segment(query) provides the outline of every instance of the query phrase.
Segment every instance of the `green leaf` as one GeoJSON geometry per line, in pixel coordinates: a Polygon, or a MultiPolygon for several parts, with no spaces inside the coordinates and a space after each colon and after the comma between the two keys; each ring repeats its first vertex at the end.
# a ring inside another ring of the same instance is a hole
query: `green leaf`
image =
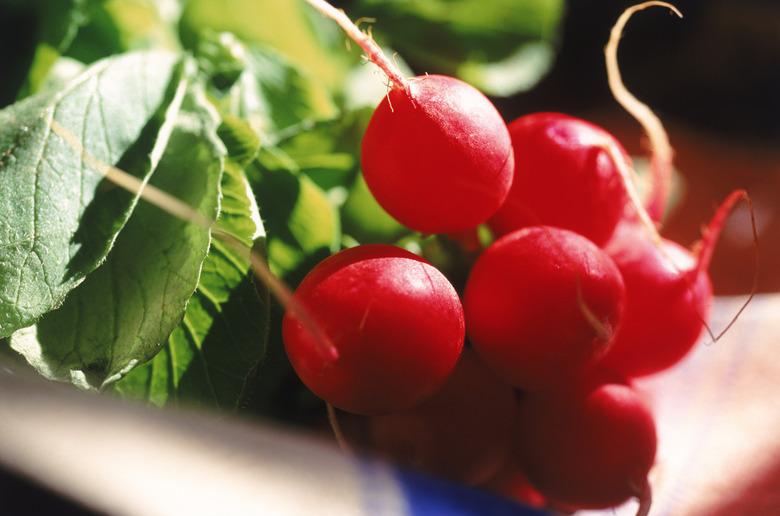
{"type": "Polygon", "coordinates": [[[261,142],[259,137],[246,121],[229,115],[222,117],[222,122],[218,129],[218,136],[223,141],[226,146],[229,157],[239,166],[243,168],[254,159],[259,151],[261,142]]]}
{"type": "Polygon", "coordinates": [[[327,193],[339,188],[345,189],[359,172],[359,145],[369,117],[356,115],[369,115],[374,109],[356,112],[345,112],[343,118],[317,123],[279,142],[278,147],[295,162],[297,169],[308,176],[327,193]]]}
{"type": "Polygon", "coordinates": [[[0,5],[0,60],[4,67],[4,76],[0,84],[0,106],[10,103],[16,98],[22,98],[37,90],[37,86],[57,57],[69,47],[79,29],[86,21],[86,0],[59,0],[55,2],[43,0],[4,0],[0,5]]]}
{"type": "Polygon", "coordinates": [[[357,0],[347,9],[353,19],[362,16],[377,19],[372,29],[378,40],[397,50],[401,56],[421,71],[458,76],[489,94],[507,96],[530,88],[538,82],[552,65],[562,22],[564,7],[564,0],[496,0],[489,2],[482,0],[421,0],[415,1],[357,0]]]}
{"type": "Polygon", "coordinates": [[[0,338],[32,324],[43,314],[60,305],[69,291],[78,285],[105,257],[136,203],[138,197],[108,183],[101,175],[85,165],[79,152],[52,130],[52,120],[69,131],[77,142],[103,163],[113,164],[140,178],[146,178],[155,167],[166,144],[192,69],[176,55],[160,52],[140,52],[105,60],[95,64],[59,92],[36,95],[0,111],[0,338]]]}
{"type": "MultiPolygon", "coordinates": [[[[235,410],[243,398],[259,362],[265,353],[269,318],[268,292],[258,293],[246,257],[220,240],[214,240],[209,254],[204,264],[197,291],[188,304],[182,325],[174,330],[162,351],[151,361],[136,368],[114,386],[125,397],[145,399],[156,405],[186,404],[226,410],[235,410]]],[[[222,198],[219,228],[237,237],[247,248],[254,246],[259,253],[265,240],[257,208],[241,169],[233,162],[229,161],[222,179],[222,198]]]]}
{"type": "Polygon", "coordinates": [[[280,150],[272,147],[261,148],[258,157],[245,170],[264,218],[268,239],[267,247],[272,272],[294,284],[298,276],[305,273],[314,263],[338,250],[341,236],[338,211],[325,193],[308,177],[299,173],[296,163],[280,150]]]}
{"type": "Polygon", "coordinates": [[[58,57],[48,68],[45,77],[43,77],[37,87],[37,91],[47,91],[51,92],[60,91],[66,89],[69,83],[77,77],[85,72],[88,66],[77,60],[67,57],[58,57]]]}
{"type": "MultiPolygon", "coordinates": [[[[197,286],[201,267],[209,247],[209,234],[206,229],[177,218],[146,202],[141,202],[119,235],[104,264],[88,276],[82,284],[70,293],[60,308],[43,316],[37,324],[14,333],[10,338],[11,347],[23,355],[31,365],[47,378],[72,382],[84,388],[101,389],[156,354],[181,321],[188,301],[197,286]]],[[[151,183],[197,209],[205,217],[214,218],[218,210],[219,184],[224,148],[216,138],[216,116],[205,101],[199,99],[196,92],[190,92],[186,98],[175,127],[151,183]]]]}
{"type": "Polygon", "coordinates": [[[257,43],[276,49],[299,67],[303,68],[332,88],[342,84],[346,68],[352,61],[344,50],[343,38],[338,35],[338,26],[326,19],[304,2],[285,0],[189,0],[185,4],[180,23],[181,39],[185,47],[194,50],[198,48],[202,35],[209,33],[231,32],[240,40],[249,43],[257,43]],[[330,50],[330,40],[337,40],[337,53],[330,50]]]}
{"type": "Polygon", "coordinates": [[[412,233],[409,229],[402,225],[391,216],[380,206],[371,193],[361,173],[356,179],[349,191],[348,197],[341,210],[344,232],[355,238],[359,242],[363,244],[374,243],[393,243],[402,236],[412,233]]]}
{"type": "Polygon", "coordinates": [[[274,49],[256,44],[246,46],[229,34],[223,33],[203,41],[199,54],[201,66],[211,78],[216,88],[228,88],[226,92],[212,91],[223,113],[248,121],[254,130],[268,139],[277,140],[280,134],[317,120],[322,120],[334,118],[338,111],[327,89],[321,81],[300,69],[274,49]]]}
{"type": "Polygon", "coordinates": [[[456,75],[466,82],[475,85],[484,92],[492,96],[507,97],[532,89],[552,68],[556,54],[554,46],[547,42],[536,42],[526,44],[518,48],[516,52],[506,58],[496,62],[483,63],[473,60],[465,62],[457,68],[456,75]]]}
{"type": "MultiPolygon", "coordinates": [[[[181,50],[176,31],[176,24],[178,20],[176,0],[161,2],[157,0],[90,0],[87,4],[85,14],[89,21],[82,26],[65,54],[88,64],[108,56],[136,50],[153,49],[176,51],[181,50]]],[[[46,1],[47,5],[54,2],[46,1]]]]}
{"type": "Polygon", "coordinates": [[[295,163],[295,169],[311,178],[317,185],[325,191],[336,205],[341,205],[346,198],[348,188],[354,183],[355,177],[359,175],[360,159],[360,146],[362,138],[375,106],[350,110],[345,110],[340,118],[317,122],[289,136],[278,143],[278,148],[295,163]]]}

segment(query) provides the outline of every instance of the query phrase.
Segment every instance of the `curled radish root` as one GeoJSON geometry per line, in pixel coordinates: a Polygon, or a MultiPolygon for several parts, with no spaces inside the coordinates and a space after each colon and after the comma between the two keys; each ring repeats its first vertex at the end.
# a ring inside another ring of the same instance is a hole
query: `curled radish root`
{"type": "Polygon", "coordinates": [[[651,142],[651,172],[652,184],[648,198],[644,203],[640,201],[633,179],[633,171],[605,144],[617,166],[628,194],[629,206],[634,209],[618,227],[605,248],[618,265],[626,283],[626,314],[612,346],[605,356],[605,364],[629,378],[656,373],[672,365],[684,357],[705,330],[715,342],[729,329],[751,300],[756,289],[758,263],[757,240],[752,204],[746,192],[741,190],[733,192],[722,204],[709,224],[695,253],[661,236],[657,230],[668,200],[673,153],[667,134],[657,116],[627,90],[622,82],[616,59],[617,47],[623,28],[632,14],[647,7],[656,5],[665,6],[681,17],[676,7],[664,2],[650,1],[628,8],[619,18],[613,29],[605,51],[610,86],[616,99],[642,124],[651,142]],[[756,244],[756,263],[753,288],[749,297],[726,328],[716,336],[707,322],[714,293],[708,271],[713,252],[725,220],[739,200],[745,200],[750,206],[754,240],[756,244]]]}
{"type": "Polygon", "coordinates": [[[650,218],[659,224],[665,212],[671,182],[673,152],[668,136],[660,120],[647,105],[638,100],[624,85],[617,61],[617,52],[618,44],[625,26],[630,17],[636,12],[651,6],[665,6],[682,18],[680,11],[672,5],[662,1],[649,1],[626,9],[612,28],[609,40],[605,48],[606,63],[609,85],[615,98],[643,127],[648,137],[652,153],[651,158],[651,172],[652,184],[645,207],[650,218]]]}
{"type": "Polygon", "coordinates": [[[758,265],[757,236],[751,200],[743,189],[732,192],[716,211],[697,249],[693,252],[670,240],[659,236],[657,232],[650,233],[635,219],[622,223],[605,249],[617,265],[625,282],[626,300],[624,317],[611,346],[604,357],[604,364],[626,377],[636,377],[657,373],[675,364],[687,354],[705,330],[715,342],[730,328],[752,299],[756,288],[758,265]],[[752,292],[725,329],[715,336],[709,325],[708,321],[713,299],[713,289],[708,270],[713,253],[726,218],[739,200],[744,200],[750,206],[755,247],[755,263],[752,292]]]}

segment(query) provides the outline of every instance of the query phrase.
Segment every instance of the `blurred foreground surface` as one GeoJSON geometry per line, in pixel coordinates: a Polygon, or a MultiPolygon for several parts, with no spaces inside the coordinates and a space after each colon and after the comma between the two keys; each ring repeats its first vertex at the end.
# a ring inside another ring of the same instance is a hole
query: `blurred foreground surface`
{"type": "MultiPolygon", "coordinates": [[[[0,367],[0,464],[5,470],[88,508],[82,514],[173,515],[178,514],[369,515],[520,515],[541,513],[479,493],[345,455],[330,441],[276,425],[235,418],[215,419],[213,415],[144,409],[30,378],[0,367]]],[[[780,402],[774,394],[780,387],[780,363],[773,359],[780,334],[780,295],[758,295],[729,332],[715,344],[705,337],[687,359],[668,372],[639,382],[650,395],[656,411],[660,443],[657,464],[651,475],[655,496],[653,516],[767,515],[780,512],[780,437],[780,402]]],[[[715,333],[725,326],[744,301],[744,297],[720,297],[715,302],[712,327],[715,333]]],[[[41,500],[20,499],[26,493],[5,490],[1,508],[14,510],[21,505],[29,508],[41,500]]],[[[637,507],[630,501],[616,513],[633,514],[637,507]]],[[[593,514],[616,514],[611,510],[593,514]]]]}

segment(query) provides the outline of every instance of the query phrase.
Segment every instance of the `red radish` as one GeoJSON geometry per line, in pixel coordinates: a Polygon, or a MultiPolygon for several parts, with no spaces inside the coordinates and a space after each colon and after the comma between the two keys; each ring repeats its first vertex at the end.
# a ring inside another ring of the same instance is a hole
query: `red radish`
{"type": "Polygon", "coordinates": [[[683,247],[650,231],[647,226],[630,219],[620,224],[612,239],[604,248],[620,269],[626,288],[625,312],[621,326],[603,360],[605,365],[627,377],[649,375],[670,367],[684,357],[695,344],[707,325],[713,298],[713,290],[707,270],[716,244],[727,215],[739,199],[751,202],[744,191],[736,190],[722,203],[709,225],[696,255],[683,247]]]}
{"type": "Polygon", "coordinates": [[[572,231],[548,226],[534,226],[515,231],[495,241],[479,256],[468,277],[463,297],[467,333],[477,353],[498,375],[519,388],[535,390],[554,387],[572,379],[603,355],[622,316],[624,297],[624,284],[616,265],[606,253],[586,238],[572,231]]]}
{"type": "Polygon", "coordinates": [[[518,461],[531,483],[552,505],[575,509],[597,509],[617,506],[632,497],[649,500],[648,474],[655,460],[657,439],[653,415],[643,399],[636,391],[626,384],[607,381],[595,375],[586,382],[552,391],[526,393],[519,399],[520,429],[516,440],[518,461]]]}
{"type": "Polygon", "coordinates": [[[447,279],[434,267],[418,256],[398,247],[377,244],[349,248],[327,258],[312,269],[295,291],[292,298],[296,310],[286,310],[282,327],[285,349],[294,369],[305,385],[325,401],[345,411],[362,414],[383,414],[407,409],[422,402],[443,385],[453,369],[460,355],[464,339],[464,316],[458,295],[447,279]],[[307,313],[310,322],[301,317],[300,313],[307,313]]]}
{"type": "MultiPolygon", "coordinates": [[[[651,144],[651,185],[649,197],[644,204],[639,201],[625,169],[622,173],[633,211],[629,211],[605,247],[620,269],[626,285],[626,314],[614,342],[604,359],[606,365],[628,377],[642,376],[658,372],[674,364],[687,354],[707,326],[713,293],[707,270],[719,235],[728,214],[738,200],[743,199],[752,205],[745,191],[735,191],[721,205],[710,223],[697,255],[660,236],[656,228],[663,216],[668,198],[673,155],[668,137],[658,117],[627,90],[622,81],[617,63],[617,48],[623,28],[632,14],[649,6],[660,5],[670,9],[679,16],[683,16],[675,7],[665,2],[650,1],[629,8],[621,15],[613,28],[605,51],[610,89],[621,105],[641,123],[651,144]]],[[[732,321],[736,319],[752,298],[752,294],[732,321]]],[[[753,219],[753,237],[757,243],[756,227],[753,219]]]]}
{"type": "Polygon", "coordinates": [[[672,365],[684,357],[697,341],[709,317],[713,294],[711,282],[706,271],[699,271],[696,258],[685,248],[667,239],[662,239],[660,249],[655,240],[648,237],[644,228],[629,222],[620,225],[613,240],[606,249],[618,265],[626,285],[626,308],[621,327],[604,359],[606,365],[630,378],[658,372],[672,365]]]}
{"type": "Polygon", "coordinates": [[[476,227],[484,222],[497,211],[505,199],[511,185],[514,167],[513,150],[505,122],[493,104],[477,89],[458,79],[437,75],[428,75],[406,79],[385,56],[369,36],[359,30],[345,15],[322,0],[308,0],[310,4],[337,22],[389,78],[389,91],[372,116],[362,141],[361,158],[362,171],[369,189],[383,208],[405,226],[423,233],[457,233],[476,227]]]}
{"type": "Polygon", "coordinates": [[[512,181],[514,164],[510,137],[503,119],[489,100],[476,89],[457,79],[438,75],[430,75],[409,80],[408,88],[393,88],[374,112],[363,138],[361,157],[362,171],[369,189],[383,208],[405,226],[424,233],[449,233],[467,230],[484,222],[497,211],[505,199],[512,181]]]}
{"type": "Polygon", "coordinates": [[[541,112],[523,116],[509,124],[515,159],[515,173],[513,183],[505,203],[487,224],[496,235],[501,236],[519,228],[534,225],[552,225],[576,231],[600,245],[607,241],[621,217],[628,201],[623,179],[612,155],[618,156],[630,167],[630,158],[620,143],[605,130],[589,122],[561,113],[541,112]]]}
{"type": "Polygon", "coordinates": [[[370,417],[368,423],[371,447],[374,452],[393,461],[469,485],[481,483],[494,474],[508,458],[515,413],[515,397],[513,388],[499,379],[482,363],[471,349],[464,348],[463,353],[451,376],[442,388],[428,400],[410,410],[388,415],[370,417]]]}

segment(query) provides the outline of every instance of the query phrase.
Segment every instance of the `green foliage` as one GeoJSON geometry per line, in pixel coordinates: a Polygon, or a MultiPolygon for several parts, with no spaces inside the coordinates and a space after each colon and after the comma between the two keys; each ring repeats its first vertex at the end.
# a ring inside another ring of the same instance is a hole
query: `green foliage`
{"type": "Polygon", "coordinates": [[[65,296],[104,260],[118,233],[124,225],[137,201],[137,196],[106,185],[101,175],[84,166],[81,156],[50,127],[53,120],[74,134],[97,158],[143,178],[150,174],[166,146],[188,79],[184,64],[176,54],[144,51],[107,59],[95,64],[60,91],[40,93],[0,111],[0,146],[3,150],[0,196],[0,304],[0,336],[5,336],[34,322],[37,318],[61,304],[65,296]]]}
{"type": "MultiPolygon", "coordinates": [[[[431,242],[401,227],[378,206],[360,177],[360,141],[374,106],[386,92],[381,76],[363,62],[355,44],[349,49],[339,28],[301,0],[70,0],[59,2],[0,0],[3,27],[28,27],[7,64],[0,113],[0,360],[21,360],[47,378],[158,405],[195,405],[228,412],[243,407],[295,419],[296,405],[311,411],[311,399],[294,379],[278,336],[283,307],[266,289],[248,260],[250,249],[282,280],[293,288],[313,265],[344,246],[367,242],[396,243],[423,252],[431,242]],[[121,188],[96,169],[113,166],[185,203],[197,216],[168,213],[132,189],[121,188]]],[[[351,17],[374,16],[376,37],[402,53],[396,60],[411,75],[402,58],[427,72],[458,74],[495,94],[531,84],[545,66],[518,75],[517,53],[526,48],[554,48],[561,7],[558,1],[507,0],[488,5],[480,0],[400,2],[341,2],[351,17]]]]}
{"type": "Polygon", "coordinates": [[[323,83],[299,68],[294,66],[278,52],[269,47],[258,44],[244,44],[229,33],[214,34],[209,31],[202,38],[198,53],[201,68],[210,78],[210,91],[222,113],[248,122],[253,130],[265,138],[274,139],[279,133],[300,131],[299,125],[336,116],[337,109],[323,83]]]}
{"type": "Polygon", "coordinates": [[[493,95],[506,96],[530,89],[552,66],[564,9],[564,0],[493,0],[489,2],[474,0],[423,0],[419,1],[381,0],[355,0],[349,3],[348,10],[354,17],[367,16],[377,20],[373,31],[378,40],[394,48],[408,61],[420,68],[420,72],[439,73],[456,76],[493,95]]]}
{"type": "Polygon", "coordinates": [[[23,97],[37,90],[37,86],[57,57],[69,47],[80,29],[86,22],[86,7],[88,0],[61,0],[54,2],[43,0],[3,0],[0,5],[0,60],[3,64],[4,79],[0,83],[0,107],[10,104],[16,97],[20,88],[24,90],[23,97]]]}
{"type": "Polygon", "coordinates": [[[204,35],[211,33],[228,32],[234,35],[240,40],[249,44],[257,43],[277,49],[294,65],[303,67],[332,87],[339,87],[346,67],[349,62],[344,52],[332,52],[322,37],[324,31],[332,36],[338,33],[336,27],[317,13],[312,16],[312,10],[301,0],[190,0],[185,3],[179,24],[181,40],[186,48],[196,49],[204,35]]]}
{"type": "MultiPolygon", "coordinates": [[[[187,305],[182,324],[173,329],[165,347],[150,361],[134,369],[115,385],[115,389],[126,397],[147,399],[158,405],[174,402],[206,406],[224,410],[234,410],[246,394],[250,381],[265,350],[269,314],[268,293],[254,283],[248,259],[218,239],[213,241],[208,255],[205,259],[197,289],[187,305]]],[[[241,168],[228,161],[221,183],[222,198],[221,202],[220,229],[240,238],[247,247],[262,251],[265,235],[257,208],[241,168]]]]}
{"type": "MultiPolygon", "coordinates": [[[[46,314],[34,325],[10,335],[11,347],[25,356],[38,371],[53,379],[72,382],[83,387],[99,389],[116,380],[131,368],[154,357],[175,328],[181,323],[185,308],[198,283],[201,267],[209,247],[209,233],[204,229],[174,217],[147,203],[140,203],[118,235],[104,263],[67,296],[59,308],[46,314]]],[[[218,210],[219,187],[223,150],[221,143],[215,139],[216,121],[208,106],[198,100],[196,91],[188,94],[165,150],[150,183],[195,207],[204,215],[213,216],[218,210]]]]}
{"type": "Polygon", "coordinates": [[[266,228],[268,232],[268,250],[272,272],[279,276],[285,277],[296,271],[304,274],[311,266],[311,257],[322,258],[338,250],[340,235],[340,226],[336,209],[322,190],[308,177],[297,172],[295,164],[278,149],[263,149],[256,159],[246,169],[256,197],[262,209],[274,214],[274,218],[266,217],[266,228]]]}

